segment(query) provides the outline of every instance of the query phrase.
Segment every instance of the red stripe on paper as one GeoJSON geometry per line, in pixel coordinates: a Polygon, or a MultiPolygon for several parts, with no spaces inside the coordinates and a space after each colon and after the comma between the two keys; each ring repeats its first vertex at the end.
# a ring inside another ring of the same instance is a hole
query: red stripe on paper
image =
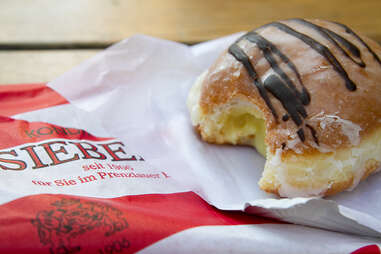
{"type": "Polygon", "coordinates": [[[208,225],[230,225],[276,223],[276,221],[250,215],[241,212],[221,211],[209,205],[195,194],[191,192],[186,193],[138,195],[109,199],[93,198],[62,195],[45,194],[23,197],[0,206],[0,253],[78,253],[133,253],[177,232],[194,227],[208,225]]]}
{"type": "Polygon", "coordinates": [[[56,125],[51,124],[42,122],[31,122],[23,120],[19,120],[4,116],[0,116],[0,149],[3,149],[13,147],[27,143],[33,143],[51,139],[61,138],[69,140],[80,140],[99,141],[108,140],[112,138],[105,138],[97,137],[89,133],[84,130],[73,128],[67,128],[56,125]]]}
{"type": "MultiPolygon", "coordinates": [[[[191,191],[186,193],[138,195],[109,199],[82,197],[64,195],[42,194],[20,198],[0,206],[0,253],[63,253],[67,254],[76,253],[133,253],[175,233],[194,227],[212,225],[233,225],[275,223],[281,223],[276,221],[239,212],[227,211],[220,211],[208,204],[191,191]]],[[[0,149],[12,147],[27,143],[32,143],[54,138],[79,139],[98,141],[110,139],[96,137],[83,130],[62,127],[42,122],[30,122],[8,118],[12,115],[69,103],[66,99],[44,84],[23,84],[19,85],[0,85],[0,149]]],[[[375,245],[369,245],[356,250],[351,254],[381,254],[380,249],[375,245]]]]}
{"type": "Polygon", "coordinates": [[[370,245],[363,247],[351,253],[352,254],[380,254],[381,252],[378,246],[376,245],[370,245]]]}
{"type": "Polygon", "coordinates": [[[54,106],[68,103],[68,101],[63,97],[49,87],[44,84],[20,84],[18,85],[0,85],[0,115],[5,116],[11,116],[17,114],[35,110],[54,106]]]}

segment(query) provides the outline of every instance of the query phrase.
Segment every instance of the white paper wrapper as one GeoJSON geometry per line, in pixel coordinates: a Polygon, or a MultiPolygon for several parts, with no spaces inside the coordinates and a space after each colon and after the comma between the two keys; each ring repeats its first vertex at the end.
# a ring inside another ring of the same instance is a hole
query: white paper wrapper
{"type": "MultiPolygon", "coordinates": [[[[264,166],[264,159],[252,148],[210,145],[200,141],[193,131],[186,106],[186,98],[189,90],[198,75],[206,69],[228,45],[232,43],[240,34],[227,37],[193,46],[188,46],[172,42],[139,35],[132,37],[112,46],[49,84],[54,89],[70,101],[76,108],[72,108],[72,121],[60,122],[61,117],[52,115],[42,121],[78,128],[81,117],[91,118],[94,124],[82,127],[96,136],[116,137],[127,144],[130,150],[142,155],[149,164],[156,168],[164,169],[172,177],[169,182],[145,187],[144,193],[167,193],[192,190],[209,203],[221,209],[234,210],[243,210],[295,223],[343,232],[376,237],[381,237],[381,204],[378,197],[381,192],[381,174],[374,175],[362,183],[353,191],[340,194],[329,199],[309,198],[279,199],[260,190],[257,184],[264,166]]],[[[120,196],[135,193],[130,189],[114,186],[101,195],[120,196]]],[[[23,119],[37,121],[41,113],[32,113],[17,116],[23,119]]],[[[92,192],[90,188],[87,192],[78,194],[97,196],[99,192],[92,192]]]]}

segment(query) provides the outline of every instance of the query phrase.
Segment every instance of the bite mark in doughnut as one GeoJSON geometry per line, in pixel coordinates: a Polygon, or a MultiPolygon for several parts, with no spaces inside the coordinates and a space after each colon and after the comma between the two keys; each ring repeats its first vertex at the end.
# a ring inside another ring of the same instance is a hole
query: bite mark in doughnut
{"type": "Polygon", "coordinates": [[[352,189],[361,181],[379,168],[381,160],[381,63],[380,58],[381,48],[377,43],[356,33],[346,26],[338,23],[320,20],[291,19],[267,24],[242,36],[226,50],[210,68],[199,77],[189,94],[188,101],[192,122],[202,139],[208,142],[220,144],[249,145],[255,147],[266,159],[265,168],[258,185],[264,190],[284,197],[307,196],[325,196],[352,189]]]}

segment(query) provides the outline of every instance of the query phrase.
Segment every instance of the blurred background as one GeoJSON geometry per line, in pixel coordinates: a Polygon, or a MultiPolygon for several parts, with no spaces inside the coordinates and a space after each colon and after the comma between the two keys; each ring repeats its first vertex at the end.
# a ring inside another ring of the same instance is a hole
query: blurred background
{"type": "Polygon", "coordinates": [[[326,19],[343,23],[381,43],[381,0],[322,0],[318,1],[306,0],[290,0],[286,1],[272,0],[242,0],[228,1],[206,0],[65,0],[0,0],[0,84],[27,83],[40,83],[49,81],[110,45],[136,33],[148,35],[189,44],[194,44],[237,32],[250,30],[275,20],[298,17],[326,19]]]}

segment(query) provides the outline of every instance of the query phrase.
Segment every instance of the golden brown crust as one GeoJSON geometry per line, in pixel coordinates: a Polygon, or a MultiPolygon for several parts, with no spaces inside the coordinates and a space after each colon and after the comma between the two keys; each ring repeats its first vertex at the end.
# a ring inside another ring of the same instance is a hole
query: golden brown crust
{"type": "Polygon", "coordinates": [[[249,144],[255,146],[259,152],[266,155],[266,162],[262,177],[259,182],[260,189],[284,197],[309,196],[329,196],[345,190],[351,190],[381,166],[381,59],[381,46],[363,36],[359,37],[345,26],[325,21],[315,20],[289,20],[264,26],[242,37],[220,56],[213,66],[199,78],[191,90],[188,100],[192,121],[203,140],[213,143],[249,144]],[[257,137],[265,137],[266,151],[263,140],[257,137]]]}
{"type": "MultiPolygon", "coordinates": [[[[341,192],[348,189],[353,186],[354,179],[356,175],[352,174],[347,178],[342,178],[337,181],[330,183],[328,189],[323,189],[323,193],[319,193],[319,196],[331,196],[341,192]]],[[[282,196],[280,192],[280,185],[274,185],[274,182],[276,182],[275,175],[271,175],[269,179],[265,179],[268,181],[261,183],[261,189],[269,193],[274,194],[278,196],[282,196]]],[[[362,181],[369,177],[373,173],[380,167],[381,163],[373,159],[371,159],[366,162],[365,172],[361,178],[361,182],[362,181]]],[[[298,187],[297,185],[293,187],[298,187]]]]}
{"type": "Polygon", "coordinates": [[[361,179],[361,180],[365,180],[367,178],[379,168],[381,164],[379,161],[372,159],[370,159],[366,161],[365,170],[364,174],[361,179]]]}
{"type": "MultiPolygon", "coordinates": [[[[361,57],[366,64],[366,68],[362,68],[347,58],[331,43],[315,32],[292,21],[281,21],[285,24],[314,38],[328,47],[336,57],[357,86],[357,90],[352,92],[347,89],[343,80],[325,58],[315,52],[305,43],[270,26],[258,29],[258,33],[269,40],[294,62],[299,71],[304,85],[311,95],[311,103],[306,106],[307,116],[303,121],[315,129],[319,142],[324,148],[333,150],[354,145],[360,139],[370,134],[376,129],[381,127],[381,66],[360,42],[356,40],[341,27],[326,21],[314,20],[310,22],[332,30],[355,44],[361,51],[361,57]]],[[[286,121],[276,120],[254,85],[244,66],[240,63],[228,52],[224,52],[209,70],[203,82],[200,100],[200,107],[204,114],[209,114],[217,107],[239,96],[243,96],[258,107],[262,111],[266,124],[266,142],[272,154],[277,149],[297,138],[295,134],[299,127],[292,120],[286,121]],[[289,134],[281,130],[290,130],[289,134]]],[[[260,77],[264,77],[271,69],[270,65],[264,58],[262,53],[255,44],[247,41],[243,41],[238,44],[250,58],[251,62],[260,77]]],[[[306,141],[298,143],[291,148],[286,148],[282,155],[301,153],[306,154],[319,152],[311,132],[304,126],[306,141]]],[[[268,95],[278,114],[278,118],[287,113],[280,102],[274,96],[268,95]]],[[[362,38],[376,54],[381,55],[381,47],[376,43],[366,38],[362,38]]],[[[291,79],[297,83],[296,77],[288,69],[291,79]]]]}
{"type": "MultiPolygon", "coordinates": [[[[331,196],[341,192],[344,190],[349,189],[353,184],[354,178],[354,174],[347,179],[341,179],[341,181],[337,182],[332,182],[332,183],[328,189],[324,190],[324,193],[320,193],[321,196],[331,196]]],[[[380,167],[380,162],[379,162],[375,160],[371,159],[366,162],[366,167],[363,177],[362,175],[361,181],[365,180],[367,178],[373,173],[380,167]]],[[[278,196],[281,196],[279,192],[279,186],[275,188],[274,189],[274,185],[270,184],[264,184],[260,186],[263,190],[269,193],[272,193],[278,196]]]]}

